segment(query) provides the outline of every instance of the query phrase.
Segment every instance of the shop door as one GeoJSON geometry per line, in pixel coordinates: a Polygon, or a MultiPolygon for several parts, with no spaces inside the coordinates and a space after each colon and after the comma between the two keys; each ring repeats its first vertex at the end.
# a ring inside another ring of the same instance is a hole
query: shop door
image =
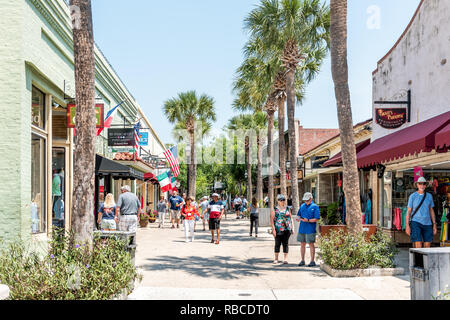
{"type": "Polygon", "coordinates": [[[52,224],[54,227],[65,228],[66,206],[66,161],[65,148],[53,148],[52,151],[52,224]]]}

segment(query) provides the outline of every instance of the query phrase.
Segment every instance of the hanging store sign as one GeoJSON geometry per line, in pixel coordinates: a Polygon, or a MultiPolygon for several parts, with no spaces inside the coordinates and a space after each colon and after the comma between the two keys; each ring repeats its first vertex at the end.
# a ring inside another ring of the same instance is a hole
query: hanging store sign
{"type": "Polygon", "coordinates": [[[382,127],[388,129],[393,129],[398,128],[404,124],[407,120],[407,108],[378,108],[375,110],[376,118],[376,123],[382,127]]]}
{"type": "MultiPolygon", "coordinates": [[[[96,104],[95,107],[96,124],[96,128],[103,128],[104,126],[104,104],[96,104]]],[[[75,124],[76,106],[75,104],[68,104],[67,107],[67,127],[70,128],[75,128],[75,124]]]]}
{"type": "Polygon", "coordinates": [[[132,128],[109,128],[108,131],[108,146],[111,147],[117,147],[134,146],[134,129],[132,128]]]}
{"type": "Polygon", "coordinates": [[[147,132],[140,132],[139,135],[139,146],[148,146],[148,145],[149,139],[148,141],[149,133],[147,132]]]}
{"type": "Polygon", "coordinates": [[[316,169],[323,168],[323,164],[327,161],[329,160],[329,156],[313,156],[315,157],[311,157],[311,165],[312,169],[316,169]]]}

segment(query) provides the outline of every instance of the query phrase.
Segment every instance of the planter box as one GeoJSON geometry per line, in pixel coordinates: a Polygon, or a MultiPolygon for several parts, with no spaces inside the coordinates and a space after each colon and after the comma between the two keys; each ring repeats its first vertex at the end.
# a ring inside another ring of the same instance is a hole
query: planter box
{"type": "Polygon", "coordinates": [[[5,300],[9,298],[9,293],[10,291],[8,286],[1,284],[0,285],[0,300],[5,300]]]}
{"type": "Polygon", "coordinates": [[[149,222],[149,220],[140,220],[139,223],[140,227],[147,227],[147,226],[149,222]]]}
{"type": "MultiPolygon", "coordinates": [[[[347,230],[347,226],[345,225],[321,225],[323,226],[319,226],[319,231],[321,236],[324,237],[329,234],[332,230],[343,230],[345,233],[347,230]]],[[[363,231],[366,235],[366,239],[369,240],[372,235],[376,234],[377,230],[377,226],[375,225],[363,225],[363,231]]]]}
{"type": "Polygon", "coordinates": [[[322,263],[320,265],[320,269],[327,273],[329,275],[333,277],[362,277],[385,276],[389,276],[404,275],[405,273],[404,268],[373,268],[365,269],[343,270],[332,269],[329,265],[322,263]]]}

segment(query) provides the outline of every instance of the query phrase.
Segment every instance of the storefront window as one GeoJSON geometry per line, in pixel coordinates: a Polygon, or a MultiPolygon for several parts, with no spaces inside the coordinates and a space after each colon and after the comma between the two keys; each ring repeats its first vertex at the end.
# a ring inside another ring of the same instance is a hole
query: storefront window
{"type": "Polygon", "coordinates": [[[65,210],[65,148],[53,148],[52,155],[52,224],[57,227],[64,228],[65,210]]]}
{"type": "Polygon", "coordinates": [[[45,95],[41,91],[34,87],[32,87],[32,118],[31,120],[32,124],[42,129],[45,129],[45,95]]]}
{"type": "Polygon", "coordinates": [[[58,104],[52,103],[53,106],[52,111],[52,134],[53,140],[57,140],[66,141],[68,137],[67,121],[67,117],[66,110],[58,104]]]}
{"type": "Polygon", "coordinates": [[[31,174],[31,208],[32,230],[33,234],[46,232],[46,219],[45,196],[45,139],[33,134],[32,137],[31,174]]]}
{"type": "Polygon", "coordinates": [[[380,193],[381,197],[380,198],[380,208],[382,208],[382,227],[391,228],[392,224],[392,172],[385,172],[380,188],[381,188],[380,193]]]}

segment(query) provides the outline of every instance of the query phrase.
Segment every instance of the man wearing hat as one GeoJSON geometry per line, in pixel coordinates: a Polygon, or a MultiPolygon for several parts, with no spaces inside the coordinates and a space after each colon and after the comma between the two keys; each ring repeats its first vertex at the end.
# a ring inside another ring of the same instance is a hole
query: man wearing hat
{"type": "Polygon", "coordinates": [[[224,211],[223,203],[219,200],[219,196],[217,193],[213,193],[212,197],[213,199],[208,205],[207,213],[209,214],[209,228],[211,232],[212,238],[211,243],[214,243],[219,244],[220,238],[220,222],[222,215],[224,211]],[[214,239],[214,230],[217,230],[217,239],[215,242],[214,239]]]}
{"type": "Polygon", "coordinates": [[[200,204],[201,214],[203,217],[203,231],[205,231],[205,222],[208,221],[209,223],[209,217],[207,213],[208,204],[208,198],[209,197],[205,196],[202,198],[202,202],[200,204]]]}
{"type": "Polygon", "coordinates": [[[297,239],[301,244],[300,250],[301,256],[301,261],[298,266],[305,266],[305,259],[306,243],[308,243],[310,248],[310,253],[311,259],[310,263],[307,267],[312,267],[316,266],[315,261],[315,248],[316,228],[316,224],[320,217],[320,213],[319,208],[313,201],[313,197],[310,192],[306,192],[302,199],[304,202],[301,206],[297,214],[297,220],[300,224],[297,239]]]}
{"type": "Polygon", "coordinates": [[[420,177],[417,181],[416,184],[418,191],[410,195],[408,202],[408,206],[406,218],[407,223],[405,232],[409,235],[414,248],[419,248],[423,247],[428,248],[430,247],[434,236],[437,232],[437,229],[434,210],[433,211],[434,203],[432,195],[426,192],[427,182],[424,177],[420,177]]]}

